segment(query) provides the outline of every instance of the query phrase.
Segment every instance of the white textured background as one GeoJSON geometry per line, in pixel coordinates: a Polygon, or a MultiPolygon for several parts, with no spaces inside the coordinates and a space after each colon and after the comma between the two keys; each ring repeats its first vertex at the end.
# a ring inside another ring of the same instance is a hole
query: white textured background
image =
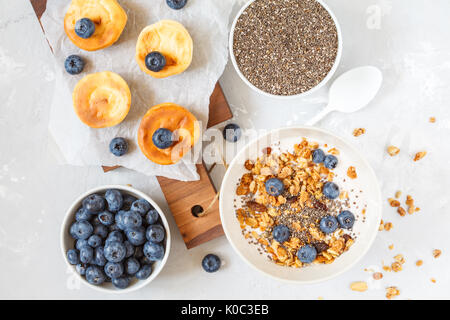
{"type": "MultiPolygon", "coordinates": [[[[267,278],[251,269],[234,253],[224,237],[187,251],[169,213],[168,217],[174,236],[174,242],[167,266],[153,283],[138,292],[119,298],[192,298],[196,299],[231,298],[315,299],[319,297],[347,299],[384,298],[384,287],[395,285],[401,290],[400,298],[450,298],[450,241],[448,237],[450,182],[450,102],[450,29],[449,24],[450,4],[449,0],[327,0],[341,24],[344,40],[343,58],[336,75],[356,66],[372,63],[382,69],[385,79],[381,92],[367,109],[353,115],[332,114],[319,125],[354,142],[365,154],[377,173],[385,200],[399,190],[412,195],[422,210],[412,216],[400,217],[385,203],[384,220],[393,222],[394,228],[388,232],[381,232],[366,257],[346,274],[322,284],[303,286],[286,284],[267,278]],[[364,268],[379,269],[383,260],[389,264],[399,252],[407,258],[403,272],[385,273],[384,279],[374,282],[364,268]],[[201,257],[210,252],[218,253],[227,263],[217,274],[207,274],[200,268],[201,257]],[[369,290],[364,293],[351,292],[348,285],[355,280],[369,281],[369,290]],[[387,156],[385,149],[392,143],[401,149],[400,155],[394,158],[387,156]],[[411,160],[416,151],[428,150],[428,155],[418,163],[411,160]],[[364,127],[367,131],[365,135],[355,138],[350,135],[354,127],[364,127]],[[434,247],[444,252],[438,260],[432,257],[434,247]],[[420,269],[414,265],[417,258],[425,261],[420,269]],[[428,123],[429,116],[436,116],[436,124],[428,123]],[[394,244],[394,250],[387,249],[389,244],[394,244]],[[434,284],[429,281],[432,277],[438,281],[434,284]]],[[[118,296],[100,294],[75,282],[66,269],[59,247],[59,229],[65,210],[75,197],[89,188],[103,184],[130,184],[152,196],[164,210],[168,209],[156,179],[122,169],[104,175],[99,167],[72,167],[58,164],[47,127],[56,69],[54,61],[29,2],[0,0],[0,284],[0,298],[114,298],[118,296]]],[[[326,100],[325,89],[304,101],[279,102],[260,97],[245,86],[229,64],[220,80],[235,115],[235,121],[245,128],[272,128],[303,123],[323,107],[326,100]]],[[[219,167],[213,174],[217,184],[222,173],[219,167]]],[[[239,9],[236,4],[232,15],[239,9]]]]}

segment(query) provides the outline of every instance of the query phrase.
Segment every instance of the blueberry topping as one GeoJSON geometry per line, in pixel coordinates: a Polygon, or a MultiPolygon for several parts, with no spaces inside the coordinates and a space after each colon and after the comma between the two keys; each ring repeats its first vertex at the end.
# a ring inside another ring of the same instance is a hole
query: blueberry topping
{"type": "Polygon", "coordinates": [[[140,199],[133,202],[130,210],[138,213],[142,216],[146,216],[145,215],[152,207],[150,203],[146,200],[144,199],[140,199]]]}
{"type": "Polygon", "coordinates": [[[154,133],[152,137],[152,140],[155,146],[160,149],[166,149],[172,146],[173,142],[173,135],[171,131],[167,129],[163,128],[158,128],[154,133]]]}
{"type": "Polygon", "coordinates": [[[327,155],[324,160],[324,166],[329,169],[335,169],[338,163],[338,159],[333,155],[327,155]]]}
{"type": "Polygon", "coordinates": [[[85,207],[88,212],[92,214],[96,214],[104,210],[105,208],[105,199],[101,196],[97,194],[91,194],[82,201],[83,207],[85,207]]]}
{"type": "Polygon", "coordinates": [[[131,195],[128,194],[123,196],[123,205],[121,209],[126,211],[130,209],[133,202],[139,199],[131,195]]]}
{"type": "Polygon", "coordinates": [[[166,60],[163,54],[159,53],[161,52],[153,51],[155,52],[150,52],[145,58],[145,64],[148,69],[153,72],[158,72],[162,70],[165,66],[166,64],[166,60]]]}
{"type": "Polygon", "coordinates": [[[123,236],[121,232],[119,231],[114,231],[110,233],[109,234],[106,241],[109,242],[123,242],[123,236]]]}
{"type": "Polygon", "coordinates": [[[95,25],[93,21],[87,18],[83,18],[75,22],[75,33],[80,37],[84,39],[90,38],[94,33],[95,31],[95,25]]]}
{"type": "Polygon", "coordinates": [[[217,255],[213,254],[208,254],[203,258],[202,262],[202,266],[205,271],[210,273],[215,272],[219,269],[221,265],[221,261],[219,257],[217,255]]]}
{"type": "Polygon", "coordinates": [[[87,221],[86,220],[82,220],[80,221],[76,221],[70,228],[70,232],[71,236],[75,239],[85,239],[89,238],[91,234],[92,234],[94,229],[92,225],[87,221]]]}
{"type": "Polygon", "coordinates": [[[81,73],[83,71],[85,64],[84,60],[79,56],[75,55],[71,55],[66,58],[64,65],[65,69],[69,74],[74,75],[81,73]]]}
{"type": "Polygon", "coordinates": [[[339,225],[338,222],[335,217],[329,215],[322,218],[319,224],[321,231],[327,234],[332,233],[337,229],[339,225]]]}
{"type": "Polygon", "coordinates": [[[141,267],[141,268],[135,275],[137,279],[141,280],[145,280],[146,279],[151,275],[152,271],[152,266],[148,264],[146,264],[141,267]]]}
{"type": "Polygon", "coordinates": [[[126,154],[128,150],[128,144],[126,140],[124,138],[120,137],[115,137],[117,138],[112,139],[109,145],[110,152],[114,155],[118,157],[122,156],[126,154]]]}
{"type": "Polygon", "coordinates": [[[99,285],[106,281],[106,277],[102,269],[101,270],[98,266],[94,266],[92,265],[88,267],[86,271],[86,280],[91,284],[95,285],[99,285]]]}
{"type": "Polygon", "coordinates": [[[167,5],[171,8],[177,10],[181,9],[186,5],[187,1],[188,0],[166,0],[167,5]]]}
{"type": "Polygon", "coordinates": [[[126,276],[120,276],[122,277],[112,279],[112,283],[116,288],[120,289],[124,289],[128,287],[130,282],[130,279],[126,276]]]}
{"type": "Polygon", "coordinates": [[[78,251],[74,249],[69,249],[66,254],[68,262],[73,265],[75,265],[79,263],[80,262],[79,258],[78,251]]]}
{"type": "Polygon", "coordinates": [[[122,208],[124,201],[122,195],[119,190],[111,189],[106,191],[105,196],[106,201],[108,206],[108,210],[111,212],[117,212],[122,208]]]}
{"type": "Polygon", "coordinates": [[[80,261],[83,263],[91,263],[93,259],[94,253],[94,251],[92,247],[88,246],[85,246],[80,249],[80,261]]]}
{"type": "Polygon", "coordinates": [[[139,270],[140,269],[140,265],[137,259],[130,257],[132,258],[128,258],[125,262],[125,269],[127,274],[132,275],[136,274],[139,270]]]}
{"type": "Polygon", "coordinates": [[[165,251],[163,246],[162,245],[158,243],[146,242],[144,246],[144,255],[151,261],[153,261],[162,260],[164,256],[165,251]]]}
{"type": "Polygon", "coordinates": [[[122,261],[125,257],[126,253],[126,248],[124,244],[120,242],[116,241],[106,242],[104,249],[104,255],[106,259],[110,262],[118,262],[122,261]]]}
{"type": "Polygon", "coordinates": [[[130,211],[123,213],[123,214],[121,222],[122,224],[125,228],[125,230],[132,228],[137,228],[141,226],[142,224],[142,219],[141,215],[137,213],[132,211],[130,211]]]}
{"type": "Polygon", "coordinates": [[[127,229],[125,233],[129,242],[135,246],[139,246],[145,243],[146,239],[145,232],[145,228],[141,226],[142,227],[127,229]]]}
{"type": "Polygon", "coordinates": [[[88,240],[86,239],[78,239],[75,244],[75,248],[78,250],[79,250],[84,246],[88,246],[89,244],[88,245],[88,240]]]}
{"type": "Polygon", "coordinates": [[[312,161],[317,164],[322,163],[324,162],[325,158],[325,154],[323,150],[319,149],[315,149],[312,154],[312,161]]]}
{"type": "Polygon", "coordinates": [[[282,243],[288,240],[290,236],[290,231],[288,227],[284,225],[278,225],[273,228],[273,232],[272,233],[273,237],[277,242],[282,243]]]}
{"type": "Polygon", "coordinates": [[[102,243],[102,239],[99,235],[93,234],[88,239],[88,245],[93,248],[99,247],[102,243]]]}
{"type": "Polygon", "coordinates": [[[314,261],[317,255],[317,252],[313,245],[303,245],[297,252],[297,256],[299,260],[303,263],[310,263],[314,261]]]}
{"type": "Polygon", "coordinates": [[[124,240],[124,244],[126,249],[126,256],[124,257],[128,258],[132,256],[135,252],[135,248],[127,239],[125,242],[124,240]]]}
{"type": "Polygon", "coordinates": [[[114,222],[114,216],[111,212],[105,211],[104,211],[98,215],[98,220],[99,218],[100,223],[106,226],[112,225],[114,222]]]}
{"type": "Polygon", "coordinates": [[[269,178],[265,183],[265,188],[268,194],[274,196],[279,196],[284,190],[284,186],[283,182],[279,179],[275,178],[269,178]]]}
{"type": "Polygon", "coordinates": [[[80,264],[82,263],[75,265],[76,270],[79,274],[83,276],[84,275],[86,274],[86,270],[88,266],[87,264],[80,264]]]}
{"type": "Polygon", "coordinates": [[[355,221],[355,217],[353,213],[347,210],[343,211],[337,216],[337,219],[342,228],[349,229],[351,229],[352,228],[355,221]]]}
{"type": "Polygon", "coordinates": [[[121,263],[113,262],[109,262],[105,264],[104,270],[106,275],[111,278],[117,278],[121,276],[124,272],[124,268],[122,264],[121,263]]]}
{"type": "Polygon", "coordinates": [[[158,213],[155,209],[150,209],[152,210],[149,210],[146,216],[146,221],[149,225],[153,224],[157,222],[159,218],[159,214],[158,213]]]}
{"type": "Polygon", "coordinates": [[[323,188],[323,191],[322,191],[325,197],[332,200],[336,199],[339,195],[339,188],[335,183],[331,182],[326,182],[323,188]]]}
{"type": "Polygon", "coordinates": [[[153,224],[148,227],[146,231],[146,236],[147,240],[153,243],[159,243],[163,241],[165,236],[165,231],[163,227],[161,225],[157,224],[153,224]]]}
{"type": "Polygon", "coordinates": [[[231,123],[225,126],[223,130],[223,135],[224,139],[230,142],[237,142],[241,137],[242,133],[240,128],[237,124],[231,123]]]}
{"type": "Polygon", "coordinates": [[[105,225],[99,224],[95,226],[94,231],[93,233],[100,236],[103,239],[107,237],[108,235],[108,229],[105,225]]]}
{"type": "Polygon", "coordinates": [[[104,254],[104,247],[96,247],[94,251],[94,255],[93,264],[97,265],[98,266],[104,266],[106,263],[107,262],[105,257],[104,254]]]}
{"type": "Polygon", "coordinates": [[[76,221],[86,220],[90,220],[92,218],[92,214],[89,213],[86,209],[87,208],[81,207],[81,209],[80,207],[76,213],[75,217],[76,221]]]}

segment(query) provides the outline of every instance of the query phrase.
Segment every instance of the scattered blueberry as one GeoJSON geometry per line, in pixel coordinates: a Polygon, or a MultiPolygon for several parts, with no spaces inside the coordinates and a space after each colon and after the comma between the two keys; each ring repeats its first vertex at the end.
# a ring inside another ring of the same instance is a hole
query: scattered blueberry
{"type": "Polygon", "coordinates": [[[128,258],[125,262],[125,269],[127,274],[132,275],[136,274],[139,270],[140,269],[140,265],[137,259],[130,257],[132,258],[128,258]]]}
{"type": "Polygon", "coordinates": [[[84,39],[90,38],[94,33],[95,31],[95,25],[93,21],[88,18],[83,18],[75,22],[75,33],[80,37],[84,39]]]}
{"type": "Polygon", "coordinates": [[[86,271],[86,280],[91,284],[95,285],[99,285],[103,283],[106,279],[106,277],[102,269],[101,270],[98,266],[94,266],[92,265],[88,267],[86,271]]]}
{"type": "Polygon", "coordinates": [[[105,226],[101,224],[94,226],[94,230],[93,233],[100,236],[103,240],[104,239],[108,236],[108,228],[105,226]]]}
{"type": "Polygon", "coordinates": [[[104,247],[96,247],[94,251],[94,257],[93,264],[94,264],[98,266],[103,266],[107,263],[106,259],[104,255],[104,247]]]}
{"type": "Polygon", "coordinates": [[[158,213],[155,209],[150,209],[152,210],[149,210],[146,216],[146,221],[149,225],[153,224],[157,222],[159,218],[159,214],[158,213]]]}
{"type": "Polygon", "coordinates": [[[317,252],[313,245],[303,245],[297,252],[297,256],[299,260],[303,263],[310,263],[314,261],[317,255],[317,252]]]}
{"type": "Polygon", "coordinates": [[[349,229],[351,229],[352,228],[355,221],[355,217],[353,213],[347,210],[343,211],[337,216],[337,219],[342,228],[349,229]]]}
{"type": "Polygon", "coordinates": [[[94,229],[92,225],[87,221],[86,220],[82,220],[80,221],[76,221],[70,228],[70,232],[71,236],[75,239],[86,239],[92,234],[94,229]]]}
{"type": "Polygon", "coordinates": [[[104,211],[98,215],[98,218],[101,224],[108,226],[113,224],[114,222],[114,216],[111,212],[107,211],[104,211]]]}
{"type": "Polygon", "coordinates": [[[324,160],[324,166],[329,169],[335,169],[338,163],[338,159],[333,155],[327,155],[324,160]]]}
{"type": "Polygon", "coordinates": [[[114,231],[110,233],[109,234],[106,240],[106,243],[113,242],[123,242],[123,236],[121,232],[119,231],[114,231]]]}
{"type": "Polygon", "coordinates": [[[223,138],[228,141],[231,142],[236,142],[240,139],[242,134],[241,129],[237,124],[231,123],[225,126],[223,130],[223,138]]]}
{"type": "Polygon", "coordinates": [[[171,131],[167,129],[163,128],[158,128],[154,133],[152,137],[152,140],[155,146],[160,149],[166,149],[172,146],[173,142],[173,136],[171,131]]]}
{"type": "Polygon", "coordinates": [[[77,241],[76,239],[75,247],[78,251],[79,250],[84,246],[88,246],[89,244],[88,245],[88,240],[86,239],[78,239],[77,241]]]}
{"type": "Polygon", "coordinates": [[[126,248],[124,244],[120,242],[116,241],[111,241],[113,242],[108,242],[105,244],[104,251],[104,255],[107,260],[111,262],[118,262],[122,261],[125,257],[126,253],[126,248]]]}
{"type": "Polygon", "coordinates": [[[317,164],[322,163],[324,162],[325,158],[325,154],[323,150],[321,149],[315,149],[312,154],[312,161],[317,164]]]}
{"type": "Polygon", "coordinates": [[[331,182],[326,182],[323,188],[323,193],[325,197],[332,200],[336,199],[339,195],[339,188],[335,183],[331,182]]]}
{"type": "Polygon", "coordinates": [[[322,218],[319,224],[321,231],[327,234],[332,233],[339,227],[338,222],[335,217],[329,215],[322,218]]]}
{"type": "Polygon", "coordinates": [[[75,55],[71,55],[66,58],[66,59],[64,63],[65,69],[69,74],[74,75],[81,73],[83,71],[85,64],[84,60],[79,56],[75,55]]]}
{"type": "Polygon", "coordinates": [[[73,265],[75,265],[79,263],[80,261],[78,251],[74,249],[69,249],[66,254],[68,262],[73,265]]]}
{"type": "Polygon", "coordinates": [[[93,234],[88,239],[88,245],[93,248],[99,247],[102,243],[102,239],[99,235],[93,234]]]}
{"type": "Polygon", "coordinates": [[[97,194],[91,194],[82,201],[83,207],[85,207],[88,212],[97,214],[105,209],[105,199],[101,196],[97,194]]]}
{"type": "Polygon", "coordinates": [[[112,283],[116,288],[120,289],[124,289],[128,287],[130,282],[130,280],[127,276],[123,276],[121,277],[112,279],[112,283]]]}
{"type": "Polygon", "coordinates": [[[117,212],[122,208],[124,200],[122,194],[117,190],[114,189],[110,189],[106,191],[105,196],[108,206],[108,210],[111,212],[117,212]]]}
{"type": "Polygon", "coordinates": [[[117,278],[121,276],[123,274],[124,270],[122,263],[113,262],[109,262],[105,264],[104,270],[106,275],[111,278],[117,278]]]}
{"type": "Polygon", "coordinates": [[[94,253],[94,251],[92,247],[88,246],[85,246],[80,249],[80,261],[83,263],[91,263],[93,259],[94,253]]]}
{"type": "Polygon", "coordinates": [[[86,220],[90,220],[92,217],[92,215],[83,207],[81,207],[76,213],[75,217],[76,221],[86,220]]]}
{"type": "Polygon", "coordinates": [[[165,251],[163,246],[161,244],[157,243],[146,242],[144,246],[144,255],[151,261],[153,261],[162,260],[164,256],[165,251]]]}
{"type": "Polygon", "coordinates": [[[153,72],[158,72],[162,70],[166,65],[166,60],[164,56],[164,55],[159,52],[155,51],[153,51],[148,54],[145,58],[145,64],[148,69],[153,72]]]}
{"type": "Polygon", "coordinates": [[[89,265],[85,264],[80,263],[75,266],[76,270],[79,274],[83,276],[84,275],[86,274],[86,270],[88,266],[89,265]]]}
{"type": "Polygon", "coordinates": [[[213,254],[208,254],[203,258],[202,262],[202,266],[205,271],[210,273],[215,272],[219,269],[221,265],[221,261],[219,257],[217,255],[213,254]]]}
{"type": "Polygon", "coordinates": [[[124,244],[126,249],[126,253],[125,257],[128,258],[132,256],[135,252],[135,247],[127,240],[123,242],[125,243],[124,244]]]}
{"type": "Polygon", "coordinates": [[[165,231],[163,227],[159,224],[153,224],[148,227],[146,231],[146,236],[147,240],[153,243],[159,243],[163,241],[165,236],[165,231]]]}
{"type": "Polygon", "coordinates": [[[284,190],[284,185],[282,181],[280,179],[276,178],[269,178],[265,183],[265,188],[268,194],[274,196],[279,196],[284,190]]]}
{"type": "Polygon", "coordinates": [[[188,0],[166,0],[167,5],[171,8],[177,10],[181,9],[186,5],[187,1],[188,0]]]}
{"type": "Polygon", "coordinates": [[[150,203],[147,200],[143,199],[139,199],[132,203],[131,208],[130,210],[138,213],[142,216],[146,216],[145,215],[152,207],[150,203]]]}
{"type": "Polygon", "coordinates": [[[124,138],[120,137],[115,137],[117,138],[112,139],[110,143],[109,148],[112,154],[118,157],[122,156],[126,154],[128,150],[128,144],[126,140],[124,138]]]}
{"type": "Polygon", "coordinates": [[[277,242],[282,243],[288,240],[290,236],[290,231],[288,227],[284,225],[277,225],[277,226],[273,228],[273,232],[272,233],[273,237],[277,242]]]}
{"type": "Polygon", "coordinates": [[[140,280],[144,280],[148,278],[151,275],[152,271],[152,266],[148,264],[144,265],[143,265],[139,271],[135,274],[136,278],[140,280]]]}
{"type": "Polygon", "coordinates": [[[141,215],[136,212],[130,211],[126,212],[125,212],[122,217],[122,224],[125,228],[125,230],[133,228],[137,228],[141,226],[142,224],[142,219],[141,215]]]}
{"type": "Polygon", "coordinates": [[[128,229],[125,231],[126,235],[127,238],[130,243],[135,246],[139,246],[144,244],[146,240],[145,232],[145,228],[141,226],[142,227],[128,229]]]}

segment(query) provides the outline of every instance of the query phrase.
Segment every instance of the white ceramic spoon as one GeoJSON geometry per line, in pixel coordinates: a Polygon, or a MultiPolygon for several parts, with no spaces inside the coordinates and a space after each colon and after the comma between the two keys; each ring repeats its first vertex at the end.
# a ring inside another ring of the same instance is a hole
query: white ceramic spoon
{"type": "Polygon", "coordinates": [[[381,87],[382,79],[382,73],[378,68],[371,66],[364,66],[349,70],[337,78],[332,85],[329,92],[329,101],[327,107],[314,117],[305,123],[311,126],[315,124],[331,112],[336,111],[347,113],[358,111],[367,105],[375,96],[381,87]]]}

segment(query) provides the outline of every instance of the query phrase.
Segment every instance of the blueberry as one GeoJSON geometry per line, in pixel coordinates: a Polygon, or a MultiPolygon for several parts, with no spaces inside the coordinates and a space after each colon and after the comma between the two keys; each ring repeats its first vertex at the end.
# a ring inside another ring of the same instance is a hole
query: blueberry
{"type": "Polygon", "coordinates": [[[91,194],[82,201],[83,205],[89,213],[93,213],[97,214],[105,209],[105,199],[101,196],[97,194],[91,194]]]}
{"type": "Polygon", "coordinates": [[[64,63],[65,69],[69,74],[74,75],[81,73],[83,71],[85,64],[84,60],[79,56],[75,55],[71,55],[66,58],[66,59],[64,63]]]}
{"type": "Polygon", "coordinates": [[[103,283],[106,279],[106,277],[102,269],[101,270],[98,266],[94,266],[92,265],[88,267],[86,271],[86,280],[91,284],[95,285],[99,285],[103,283]]]}
{"type": "Polygon", "coordinates": [[[339,195],[339,188],[335,183],[331,182],[326,182],[323,188],[323,191],[322,191],[325,197],[332,200],[337,198],[339,195]]]}
{"type": "Polygon", "coordinates": [[[70,228],[70,232],[71,236],[75,239],[86,239],[92,234],[94,229],[92,225],[87,221],[86,220],[82,220],[80,221],[76,221],[70,228]]]}
{"type": "Polygon", "coordinates": [[[177,10],[181,9],[186,5],[187,1],[188,0],[166,0],[167,5],[171,8],[177,10]]]}
{"type": "Polygon", "coordinates": [[[279,196],[284,190],[284,186],[283,182],[279,179],[275,178],[269,178],[265,183],[265,188],[268,194],[274,196],[279,196]]]}
{"type": "Polygon", "coordinates": [[[75,217],[76,221],[86,220],[90,220],[92,217],[92,215],[83,207],[80,207],[76,213],[75,217]]]}
{"type": "Polygon", "coordinates": [[[104,266],[106,263],[107,262],[105,257],[104,254],[104,247],[98,247],[94,249],[94,255],[93,264],[97,265],[98,266],[104,266]]]}
{"type": "Polygon", "coordinates": [[[89,265],[85,264],[80,263],[75,266],[76,270],[79,274],[83,276],[84,275],[86,274],[86,270],[88,266],[89,265]]]}
{"type": "Polygon", "coordinates": [[[153,243],[159,243],[163,241],[165,236],[165,231],[163,227],[159,224],[153,224],[148,227],[146,231],[146,236],[147,240],[153,243]]]}
{"type": "Polygon", "coordinates": [[[83,18],[75,22],[75,33],[80,37],[84,39],[90,38],[94,33],[95,31],[95,25],[93,21],[88,18],[83,18]]]}
{"type": "Polygon", "coordinates": [[[68,262],[73,265],[75,265],[79,263],[80,261],[78,251],[74,249],[69,249],[66,254],[68,262]]]}
{"type": "Polygon", "coordinates": [[[112,283],[116,288],[120,289],[124,289],[128,287],[130,282],[130,280],[127,276],[123,276],[121,277],[112,279],[112,283]]]}
{"type": "Polygon", "coordinates": [[[110,233],[109,232],[108,238],[107,236],[106,242],[123,242],[124,239],[123,238],[122,232],[118,231],[114,231],[110,233]]]}
{"type": "Polygon", "coordinates": [[[147,200],[143,199],[139,199],[132,203],[131,208],[130,210],[138,213],[142,216],[146,216],[145,215],[152,207],[150,203],[147,200]]]}
{"type": "Polygon", "coordinates": [[[107,211],[104,211],[98,215],[98,218],[101,224],[108,226],[113,224],[115,219],[113,214],[111,212],[107,211]]]}
{"type": "Polygon", "coordinates": [[[104,251],[104,255],[106,259],[110,262],[118,262],[122,261],[125,257],[126,253],[126,248],[124,244],[120,242],[116,241],[112,241],[105,244],[104,251]]]}
{"type": "Polygon", "coordinates": [[[219,257],[217,255],[213,254],[208,254],[203,258],[202,262],[202,266],[205,271],[210,273],[215,272],[219,269],[221,265],[221,261],[219,257]]]}
{"type": "Polygon", "coordinates": [[[105,226],[101,224],[95,226],[93,233],[100,236],[103,240],[104,239],[108,236],[108,228],[105,226]]]}
{"type": "Polygon", "coordinates": [[[151,275],[152,271],[152,266],[148,264],[144,265],[143,265],[139,271],[135,274],[136,278],[140,280],[144,280],[148,278],[151,275]]]}
{"type": "Polygon", "coordinates": [[[141,215],[137,213],[132,211],[127,211],[129,212],[125,212],[122,217],[122,224],[125,228],[125,230],[133,228],[137,228],[141,226],[142,224],[142,219],[141,215]]]}
{"type": "Polygon", "coordinates": [[[127,229],[125,233],[128,240],[132,245],[137,246],[143,245],[146,241],[145,228],[141,226],[142,227],[127,229]]]}
{"type": "Polygon", "coordinates": [[[88,240],[86,239],[78,239],[77,241],[76,239],[75,247],[78,251],[79,250],[84,246],[88,246],[89,244],[88,245],[88,240]]]}
{"type": "Polygon", "coordinates": [[[144,246],[144,255],[151,261],[155,261],[164,259],[163,258],[165,253],[164,248],[161,244],[157,243],[146,242],[144,246]]]}
{"type": "Polygon", "coordinates": [[[333,155],[327,155],[324,160],[324,166],[329,169],[335,169],[338,163],[338,159],[333,155]]]}
{"type": "Polygon", "coordinates": [[[94,251],[92,247],[88,246],[85,246],[80,249],[80,261],[83,263],[91,263],[93,259],[94,253],[94,251]]]}
{"type": "Polygon", "coordinates": [[[319,225],[322,232],[326,233],[327,234],[332,233],[339,227],[338,222],[335,217],[329,215],[322,218],[319,225]]]}
{"type": "Polygon", "coordinates": [[[124,268],[122,264],[121,263],[113,262],[109,262],[105,265],[104,269],[106,276],[110,277],[111,278],[116,278],[120,277],[123,273],[124,272],[124,268]]]}
{"type": "Polygon", "coordinates": [[[127,274],[132,275],[136,274],[139,270],[140,269],[140,265],[137,259],[130,257],[132,258],[128,258],[125,262],[125,269],[127,274]]]}
{"type": "Polygon", "coordinates": [[[223,130],[223,138],[228,141],[231,142],[237,142],[241,137],[242,133],[240,128],[237,124],[231,123],[225,126],[223,130]]]}
{"type": "Polygon", "coordinates": [[[284,225],[277,225],[277,226],[273,228],[273,232],[272,233],[273,237],[277,242],[282,243],[288,240],[290,236],[290,231],[288,227],[284,225]]]}
{"type": "Polygon", "coordinates": [[[107,202],[108,206],[108,210],[111,212],[117,212],[122,208],[124,200],[122,195],[120,191],[114,189],[110,189],[106,191],[105,195],[105,199],[107,202]]]}
{"type": "Polygon", "coordinates": [[[121,230],[115,222],[114,224],[113,224],[109,226],[108,227],[109,232],[117,231],[121,230]]]}
{"type": "Polygon", "coordinates": [[[88,245],[93,248],[95,248],[101,245],[102,243],[102,239],[99,235],[93,234],[88,239],[88,245]]]}
{"type": "Polygon", "coordinates": [[[130,209],[133,202],[137,200],[137,198],[131,195],[127,195],[129,194],[123,196],[123,203],[122,210],[124,210],[126,211],[130,209]]]}
{"type": "Polygon", "coordinates": [[[146,216],[146,221],[149,225],[153,224],[157,222],[159,218],[159,214],[158,213],[155,209],[150,209],[152,210],[149,210],[146,216]]]}
{"type": "Polygon", "coordinates": [[[140,265],[153,265],[154,261],[149,259],[145,256],[144,256],[139,259],[140,265]]]}
{"type": "Polygon", "coordinates": [[[142,258],[144,256],[143,251],[143,247],[141,246],[137,246],[136,248],[135,246],[135,251],[133,256],[138,259],[142,258]]]}
{"type": "Polygon", "coordinates": [[[317,164],[322,163],[324,162],[325,158],[325,154],[323,150],[319,149],[315,149],[312,154],[312,161],[317,164]]]}
{"type": "Polygon", "coordinates": [[[124,138],[120,137],[115,137],[117,138],[112,139],[109,145],[110,152],[114,155],[118,157],[122,156],[126,154],[128,150],[128,144],[126,140],[124,138]]]}
{"type": "Polygon", "coordinates": [[[126,249],[126,256],[124,257],[128,258],[132,256],[135,252],[135,248],[127,239],[125,242],[124,240],[124,244],[126,249]]]}
{"type": "Polygon", "coordinates": [[[152,140],[155,146],[160,149],[166,149],[172,146],[173,142],[173,138],[172,131],[169,130],[164,128],[158,128],[154,133],[152,137],[152,140]]]}
{"type": "Polygon", "coordinates": [[[299,260],[303,263],[310,263],[314,261],[317,255],[317,252],[313,245],[303,245],[297,252],[297,256],[299,260]]]}
{"type": "Polygon", "coordinates": [[[343,211],[337,216],[337,219],[342,228],[349,229],[351,229],[352,228],[355,221],[355,217],[353,213],[347,210],[343,211]]]}
{"type": "Polygon", "coordinates": [[[158,72],[162,70],[166,65],[166,60],[163,54],[159,53],[161,52],[153,51],[155,52],[150,52],[145,58],[145,64],[148,69],[153,72],[158,72]]]}
{"type": "Polygon", "coordinates": [[[126,229],[123,223],[123,217],[124,215],[127,211],[120,210],[115,216],[115,222],[117,226],[120,230],[124,230],[126,229]]]}

